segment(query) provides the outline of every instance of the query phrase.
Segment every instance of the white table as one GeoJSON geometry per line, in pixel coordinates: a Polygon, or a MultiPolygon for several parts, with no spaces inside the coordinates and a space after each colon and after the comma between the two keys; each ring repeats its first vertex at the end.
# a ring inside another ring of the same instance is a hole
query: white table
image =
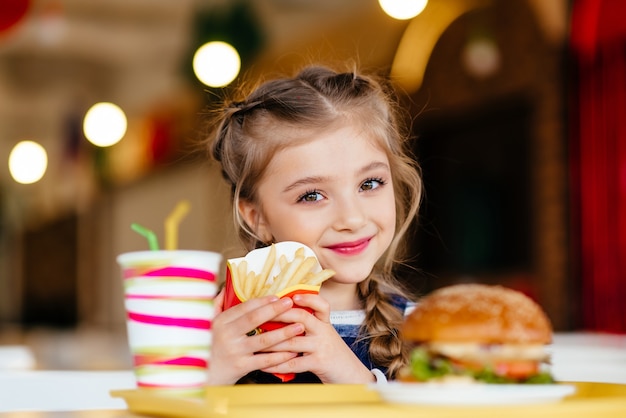
{"type": "Polygon", "coordinates": [[[109,391],[113,389],[135,389],[135,381],[132,371],[9,371],[0,373],[0,413],[12,411],[78,411],[87,410],[126,409],[126,404],[122,399],[110,397],[109,391]]]}
{"type": "MultiPolygon", "coordinates": [[[[109,397],[109,391],[115,389],[131,389],[135,387],[134,377],[131,370],[107,371],[54,371],[44,370],[20,371],[0,371],[0,417],[12,418],[12,414],[5,415],[1,413],[21,411],[71,411],[124,410],[126,406],[123,400],[109,397]]],[[[552,371],[556,379],[562,381],[601,382],[626,384],[626,335],[615,335],[584,333],[557,333],[549,350],[552,354],[552,371]]]]}
{"type": "Polygon", "coordinates": [[[557,333],[554,337],[554,342],[549,348],[552,354],[552,373],[557,380],[564,381],[597,382],[626,384],[626,335],[599,334],[593,333],[557,333]]]}

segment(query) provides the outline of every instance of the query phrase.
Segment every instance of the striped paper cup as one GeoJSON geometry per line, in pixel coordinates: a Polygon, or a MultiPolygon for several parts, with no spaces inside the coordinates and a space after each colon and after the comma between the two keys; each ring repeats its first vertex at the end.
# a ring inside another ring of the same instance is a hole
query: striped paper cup
{"type": "Polygon", "coordinates": [[[217,281],[222,255],[213,252],[186,250],[165,250],[132,252],[119,255],[117,260],[122,269],[129,345],[134,361],[134,369],[138,388],[179,396],[199,396],[203,394],[210,360],[211,334],[211,323],[214,316],[213,300],[217,293],[217,281]]]}

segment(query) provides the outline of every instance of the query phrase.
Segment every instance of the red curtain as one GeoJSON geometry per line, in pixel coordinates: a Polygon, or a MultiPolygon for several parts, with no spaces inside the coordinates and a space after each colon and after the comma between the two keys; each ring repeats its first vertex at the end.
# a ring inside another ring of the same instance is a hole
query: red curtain
{"type": "Polygon", "coordinates": [[[0,42],[3,35],[11,31],[21,22],[22,22],[30,7],[30,0],[2,0],[0,3],[0,42]]]}
{"type": "Polygon", "coordinates": [[[576,69],[575,108],[572,113],[571,148],[571,163],[573,178],[573,209],[579,233],[578,249],[582,287],[582,315],[583,327],[588,330],[618,333],[626,333],[626,0],[576,0],[572,7],[571,43],[574,53],[576,69]]]}

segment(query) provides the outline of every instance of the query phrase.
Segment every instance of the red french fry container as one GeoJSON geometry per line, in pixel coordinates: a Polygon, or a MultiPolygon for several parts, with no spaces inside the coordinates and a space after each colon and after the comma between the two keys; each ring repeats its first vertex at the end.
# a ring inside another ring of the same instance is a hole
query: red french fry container
{"type": "MultiPolygon", "coordinates": [[[[241,290],[237,288],[232,279],[231,270],[231,266],[239,262],[244,258],[228,260],[226,267],[226,277],[224,291],[224,310],[228,309],[241,303],[247,301],[241,290]]],[[[319,294],[320,285],[298,284],[279,291],[276,295],[281,298],[286,297],[290,298],[297,294],[319,294]]],[[[256,329],[251,331],[251,333],[259,333],[271,331],[282,327],[286,325],[285,323],[276,321],[270,321],[261,325],[256,329]]],[[[286,374],[273,374],[286,383],[296,377],[294,373],[286,374]]],[[[312,313],[311,309],[295,305],[293,307],[304,309],[312,313]]],[[[298,243],[280,243],[275,245],[287,244],[292,245],[298,243]]],[[[254,264],[250,266],[254,271],[254,264]]]]}
{"type": "MultiPolygon", "coordinates": [[[[233,283],[230,271],[230,266],[227,264],[224,292],[224,310],[228,309],[247,300],[242,296],[240,290],[236,289],[233,283]]],[[[282,298],[286,297],[290,298],[297,294],[318,294],[319,292],[320,286],[315,286],[304,284],[299,284],[301,285],[292,286],[277,293],[278,298],[282,298]]],[[[277,329],[287,324],[276,321],[270,321],[261,325],[257,331],[258,332],[265,332],[277,329]]],[[[294,307],[304,309],[312,313],[311,308],[302,307],[298,305],[294,305],[294,307]]]]}

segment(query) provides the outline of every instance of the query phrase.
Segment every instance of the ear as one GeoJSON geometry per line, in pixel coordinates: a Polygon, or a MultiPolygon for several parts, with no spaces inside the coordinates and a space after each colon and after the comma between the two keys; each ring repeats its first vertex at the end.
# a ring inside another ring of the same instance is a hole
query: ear
{"type": "Polygon", "coordinates": [[[272,242],[272,235],[264,216],[258,205],[247,200],[240,199],[238,203],[238,210],[240,215],[246,223],[256,234],[263,242],[272,242]]]}

